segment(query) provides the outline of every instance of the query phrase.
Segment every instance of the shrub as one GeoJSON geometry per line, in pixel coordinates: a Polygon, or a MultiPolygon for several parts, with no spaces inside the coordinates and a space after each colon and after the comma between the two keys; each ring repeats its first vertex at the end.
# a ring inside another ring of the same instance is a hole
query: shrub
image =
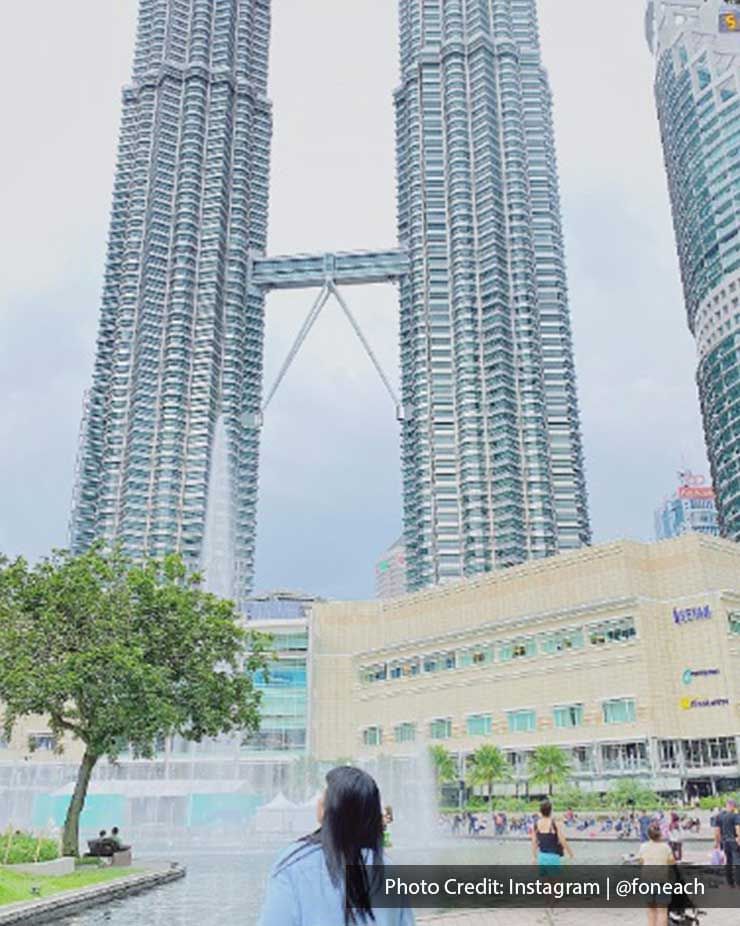
{"type": "Polygon", "coordinates": [[[706,810],[714,811],[717,807],[724,808],[726,801],[730,798],[734,798],[740,805],[740,792],[733,793],[725,793],[707,797],[700,798],[700,808],[706,810]]]}
{"type": "Polygon", "coordinates": [[[6,832],[0,836],[0,864],[20,864],[49,861],[59,858],[60,854],[58,843],[51,839],[37,836],[28,832],[15,832],[11,834],[6,832]]]}

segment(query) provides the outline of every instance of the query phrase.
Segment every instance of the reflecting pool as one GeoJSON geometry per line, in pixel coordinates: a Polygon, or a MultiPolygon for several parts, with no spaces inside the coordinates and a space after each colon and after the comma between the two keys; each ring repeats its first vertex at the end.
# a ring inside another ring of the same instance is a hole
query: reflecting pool
{"type": "MultiPolygon", "coordinates": [[[[186,851],[173,850],[166,857],[159,852],[152,859],[176,860],[188,867],[187,878],[168,886],[59,921],[61,926],[189,926],[254,926],[260,909],[266,879],[279,848],[245,848],[224,853],[190,848],[186,851]]],[[[416,852],[404,851],[401,846],[393,850],[393,861],[398,863],[463,864],[528,863],[530,859],[529,843],[525,841],[457,840],[441,841],[427,849],[424,860],[416,852]]],[[[634,849],[636,844],[624,842],[617,843],[576,843],[572,846],[580,863],[618,861],[622,854],[634,849]]],[[[143,862],[147,855],[140,853],[139,857],[143,862]]]]}

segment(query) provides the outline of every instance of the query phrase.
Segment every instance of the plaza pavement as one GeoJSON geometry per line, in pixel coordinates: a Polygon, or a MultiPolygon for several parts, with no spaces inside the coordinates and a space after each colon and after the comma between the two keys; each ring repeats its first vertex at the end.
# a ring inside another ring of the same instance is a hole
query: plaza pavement
{"type": "MultiPolygon", "coordinates": [[[[595,910],[562,908],[550,910],[533,910],[511,909],[496,911],[480,911],[450,912],[438,915],[418,916],[417,923],[421,926],[646,926],[647,918],[644,910],[604,909],[595,910]]],[[[737,926],[740,922],[740,907],[735,909],[711,909],[701,920],[702,926],[737,926]]]]}

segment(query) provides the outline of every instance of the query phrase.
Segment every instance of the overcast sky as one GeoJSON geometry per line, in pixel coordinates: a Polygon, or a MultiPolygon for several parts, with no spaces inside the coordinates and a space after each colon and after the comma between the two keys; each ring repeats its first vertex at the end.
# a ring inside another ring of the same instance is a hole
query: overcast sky
{"type": "MultiPolygon", "coordinates": [[[[576,357],[592,521],[596,542],[625,537],[652,539],[652,510],[674,487],[679,467],[707,468],[694,376],[694,346],[686,326],[652,93],[652,64],[643,35],[644,0],[628,0],[608,6],[608,28],[590,0],[540,0],[542,45],[553,88],[576,357]]],[[[122,86],[130,78],[136,0],[40,0],[5,5],[0,43],[0,103],[4,129],[0,168],[0,551],[36,557],[66,542],[82,393],[91,380],[122,86]]],[[[359,597],[373,594],[373,561],[401,532],[399,434],[390,400],[337,307],[329,304],[271,407],[263,432],[258,538],[257,586],[301,588],[330,596],[359,597]]],[[[392,92],[398,78],[395,0],[273,0],[271,92],[275,107],[270,234],[272,253],[392,246],[395,242],[395,197],[392,92]]],[[[348,297],[388,372],[398,378],[398,309],[393,286],[349,290],[348,297]]],[[[309,305],[310,292],[270,295],[268,302],[267,379],[277,370],[309,305]]]]}

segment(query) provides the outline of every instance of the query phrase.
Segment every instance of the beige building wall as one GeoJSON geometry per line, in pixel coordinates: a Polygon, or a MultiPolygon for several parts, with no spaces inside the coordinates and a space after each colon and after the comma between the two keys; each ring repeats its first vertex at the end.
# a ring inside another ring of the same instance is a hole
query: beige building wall
{"type": "MultiPolygon", "coordinates": [[[[0,734],[0,762],[28,761],[35,763],[52,762],[57,764],[60,760],[60,755],[55,749],[55,741],[50,731],[47,719],[41,716],[30,716],[19,719],[8,742],[0,734]]],[[[64,740],[62,757],[66,760],[76,762],[81,758],[83,750],[80,743],[68,738],[64,740]]],[[[0,724],[2,721],[2,709],[0,705],[0,724]]]]}
{"type": "MultiPolygon", "coordinates": [[[[311,751],[318,759],[408,754],[431,741],[429,723],[436,718],[450,718],[452,736],[440,742],[452,751],[466,753],[491,740],[507,750],[527,752],[543,742],[574,746],[644,741],[657,769],[659,741],[740,737],[740,625],[734,634],[728,616],[740,610],[740,545],[695,534],[657,544],[621,542],[566,554],[388,602],[327,603],[315,606],[312,622],[311,751]],[[434,653],[460,652],[474,644],[494,644],[494,662],[371,682],[360,680],[364,670],[434,653]],[[632,619],[636,636],[623,642],[591,643],[588,636],[604,621],[632,619]],[[584,633],[585,645],[548,655],[541,651],[547,634],[570,629],[584,633]],[[635,721],[605,724],[603,701],[623,698],[635,700],[635,721]],[[553,708],[569,704],[583,704],[583,722],[577,728],[555,728],[553,708]],[[507,711],[533,709],[537,716],[536,730],[511,733],[507,711]],[[501,643],[519,640],[531,646],[533,637],[537,655],[500,660],[501,643]],[[470,714],[491,714],[491,735],[469,735],[466,722],[470,714]],[[395,742],[394,728],[403,722],[416,724],[415,742],[395,742]],[[708,608],[712,616],[675,623],[674,612],[708,608]],[[367,745],[362,732],[375,726],[382,728],[382,745],[367,745]],[[699,707],[691,702],[726,700],[727,704],[699,707]],[[685,671],[717,673],[693,677],[687,685],[685,671]]],[[[588,763],[594,774],[602,773],[598,757],[588,763]]]]}

